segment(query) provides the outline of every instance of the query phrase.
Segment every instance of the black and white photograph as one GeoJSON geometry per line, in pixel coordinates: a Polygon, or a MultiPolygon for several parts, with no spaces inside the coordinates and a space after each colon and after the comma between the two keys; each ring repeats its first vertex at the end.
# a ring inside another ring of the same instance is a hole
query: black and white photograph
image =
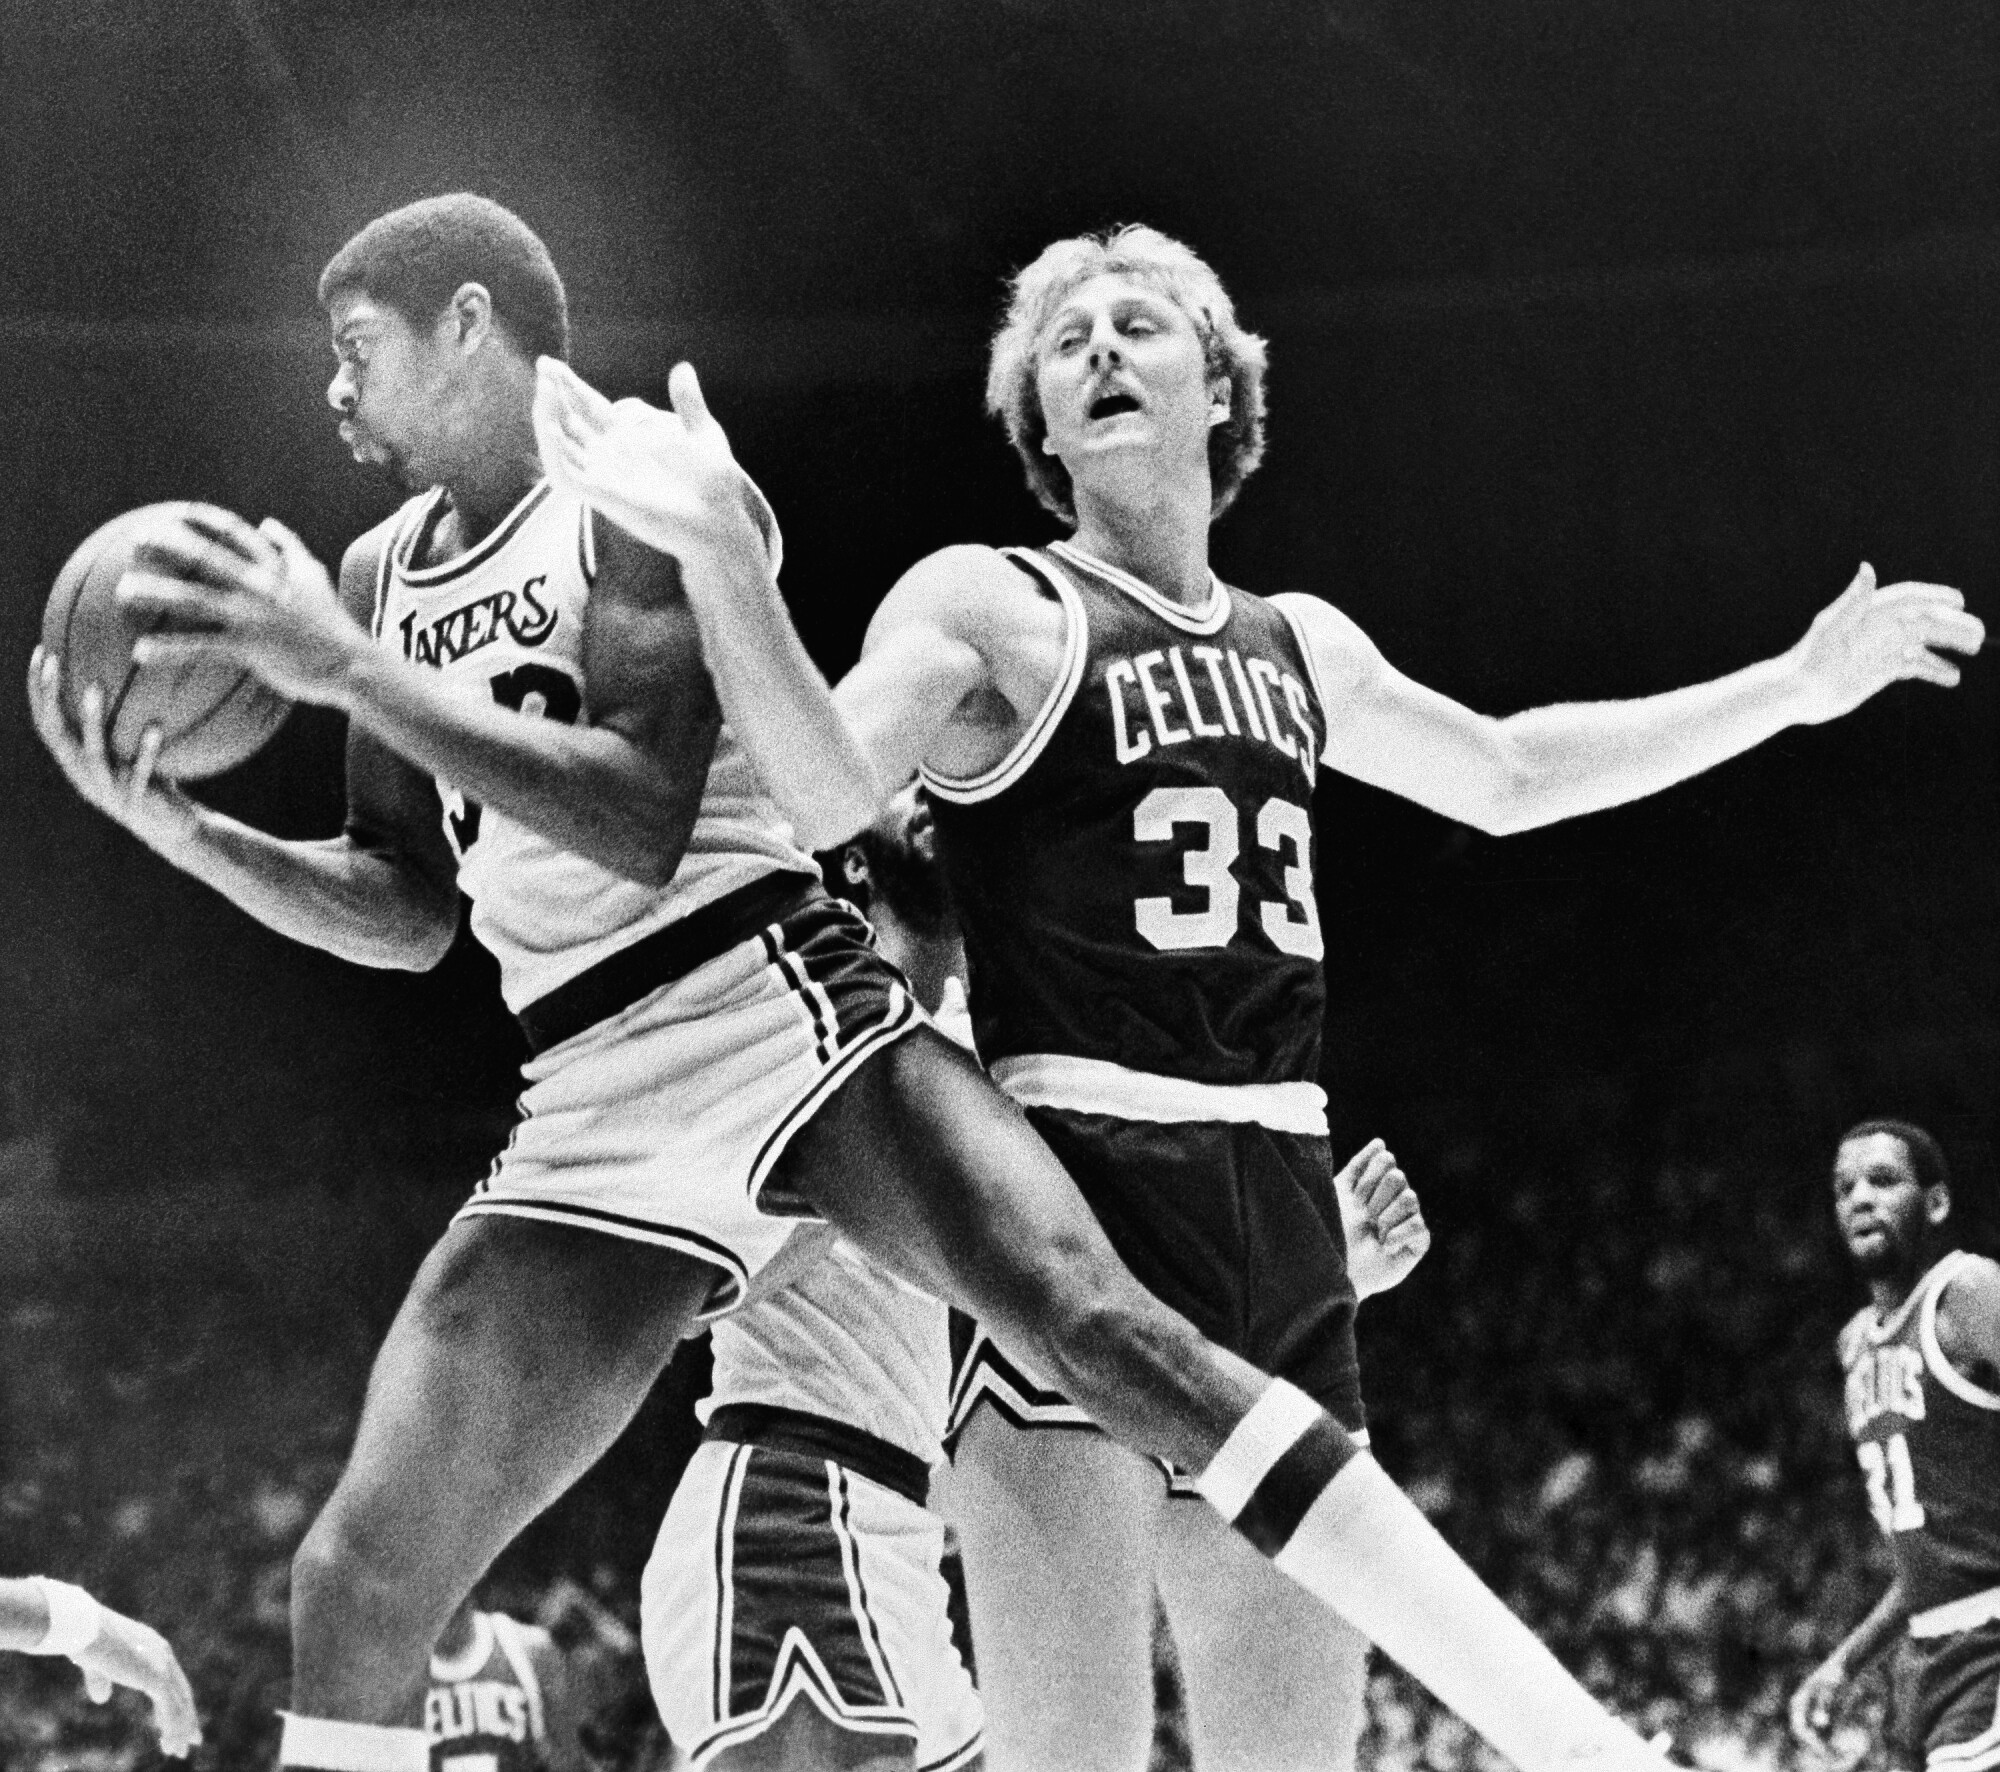
{"type": "Polygon", "coordinates": [[[92,0],[0,0],[0,659],[12,660],[0,890],[0,1772],[2000,1772],[2000,658],[2000,12],[1976,0],[92,0]]]}

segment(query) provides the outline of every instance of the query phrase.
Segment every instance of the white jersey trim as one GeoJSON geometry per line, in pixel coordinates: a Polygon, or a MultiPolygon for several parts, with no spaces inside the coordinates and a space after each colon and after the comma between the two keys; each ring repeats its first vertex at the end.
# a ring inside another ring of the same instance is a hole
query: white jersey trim
{"type": "Polygon", "coordinates": [[[469,1679],[489,1660],[495,1645],[494,1623],[491,1616],[475,1610],[470,1617],[472,1636],[467,1648],[457,1657],[446,1657],[433,1652],[429,1663],[431,1679],[436,1682],[451,1683],[469,1679]]]}
{"type": "MultiPolygon", "coordinates": [[[[405,560],[398,562],[398,570],[404,584],[414,589],[423,589],[446,582],[470,572],[495,556],[523,529],[529,518],[553,492],[552,484],[545,478],[536,482],[515,505],[504,519],[470,548],[447,559],[425,567],[417,567],[405,560]]],[[[435,498],[425,509],[427,517],[436,507],[435,498]]],[[[406,546],[414,535],[403,538],[406,546]]],[[[441,490],[436,496],[441,500],[444,495],[441,490]]]]}
{"type": "Polygon", "coordinates": [[[1930,1638],[1961,1633],[2000,1618],[2000,1587],[1993,1587],[1912,1615],[1907,1623],[1911,1637],[1930,1638]]]}
{"type": "Polygon", "coordinates": [[[1205,635],[1217,632],[1226,622],[1232,609],[1228,593],[1211,569],[1209,576],[1209,600],[1202,609],[1192,610],[1166,597],[1140,579],[1084,551],[1068,540],[1059,540],[1050,544],[1048,549],[1076,567],[1092,572],[1171,624],[1191,633],[1205,635]]]}
{"type": "Polygon", "coordinates": [[[542,1692],[525,1639],[524,1626],[507,1614],[493,1614],[491,1623],[496,1643],[524,1693],[529,1707],[531,1739],[538,1742],[547,1741],[547,1731],[542,1692]]]}
{"type": "Polygon", "coordinates": [[[1936,1265],[1925,1281],[1918,1326],[1918,1340],[1927,1367],[1940,1384],[1967,1404],[1984,1410],[2000,1412],[2000,1397],[1973,1382],[1957,1369],[1945,1355],[1937,1338],[1936,1317],[1940,1298],[1947,1286],[1977,1258],[1962,1250],[1953,1252],[1936,1265]]]}
{"type": "Polygon", "coordinates": [[[1289,608],[1272,601],[1272,606],[1287,624],[1299,648],[1313,693],[1319,704],[1322,720],[1322,754],[1315,762],[1323,765],[1327,746],[1330,741],[1332,720],[1331,708],[1310,640],[1301,621],[1289,608]]]}
{"type": "Polygon", "coordinates": [[[1214,1085],[1129,1069],[1111,1062],[1064,1054],[1028,1054],[999,1059],[989,1067],[992,1078],[1003,1091],[1020,1105],[1106,1115],[1127,1120],[1164,1123],[1214,1122],[1259,1124],[1273,1131],[1327,1137],[1326,1094],[1318,1084],[1302,1081],[1268,1084],[1214,1085]]]}
{"type": "Polygon", "coordinates": [[[1061,572],[1020,549],[1008,549],[1001,552],[1055,590],[1066,616],[1065,650],[1056,679],[1043,703],[1015,745],[995,764],[973,777],[951,777],[926,769],[920,772],[926,788],[952,803],[971,803],[993,797],[1019,779],[1043,751],[1074,698],[1080,684],[1088,651],[1087,619],[1081,597],[1061,572]]]}

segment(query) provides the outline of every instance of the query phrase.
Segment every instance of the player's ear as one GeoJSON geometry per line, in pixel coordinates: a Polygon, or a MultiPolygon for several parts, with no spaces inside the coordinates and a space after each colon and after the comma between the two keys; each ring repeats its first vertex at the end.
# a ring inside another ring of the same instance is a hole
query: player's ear
{"type": "Polygon", "coordinates": [[[452,296],[446,318],[451,330],[451,342],[461,350],[477,349],[495,330],[491,294],[483,284],[471,281],[461,285],[452,296]]]}
{"type": "Polygon", "coordinates": [[[1948,1185],[1938,1182],[1926,1189],[1924,1210],[1927,1223],[1934,1227],[1943,1224],[1949,1216],[1951,1208],[1951,1199],[1948,1185]]]}
{"type": "Polygon", "coordinates": [[[841,860],[842,877],[851,886],[867,887],[870,883],[871,877],[866,858],[857,846],[850,846],[843,852],[841,860]]]}
{"type": "Polygon", "coordinates": [[[1210,407],[1208,423],[1212,427],[1225,423],[1229,420],[1232,410],[1232,391],[1228,377],[1217,377],[1210,384],[1210,407]]]}

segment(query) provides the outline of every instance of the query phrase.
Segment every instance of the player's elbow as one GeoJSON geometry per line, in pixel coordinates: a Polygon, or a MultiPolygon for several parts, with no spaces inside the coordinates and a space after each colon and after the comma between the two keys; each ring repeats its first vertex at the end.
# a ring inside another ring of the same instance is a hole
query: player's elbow
{"type": "Polygon", "coordinates": [[[1526,747],[1500,727],[1496,729],[1478,767],[1463,772],[1460,778],[1460,804],[1452,810],[1460,821],[1488,836],[1503,837],[1535,828],[1550,820],[1545,777],[1526,747]]]}

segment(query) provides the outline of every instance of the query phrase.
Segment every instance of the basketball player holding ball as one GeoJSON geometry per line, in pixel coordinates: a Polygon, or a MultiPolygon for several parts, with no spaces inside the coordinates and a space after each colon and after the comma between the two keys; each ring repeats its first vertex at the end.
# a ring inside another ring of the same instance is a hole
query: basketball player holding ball
{"type": "Polygon", "coordinates": [[[1602,1710],[1468,1569],[1334,1418],[1298,1387],[1219,1347],[1133,1278],[1060,1163],[969,1057],[930,1028],[856,912],[833,903],[722,718],[684,580],[716,571],[732,603],[746,545],[760,593],[777,561],[769,511],[734,472],[711,483],[729,543],[668,559],[544,479],[533,422],[537,361],[568,346],[562,285],[541,241],[497,204],[458,195],[381,216],[337,253],[320,280],[339,366],[327,393],[354,454],[397,473],[414,497],[347,551],[336,586],[292,534],[207,507],[150,541],[120,593],[140,616],[172,624],[134,649],[141,665],[214,653],[239,660],[282,696],[339,708],[349,719],[349,816],[344,834],[320,844],[275,840],[112,764],[88,706],[80,736],[61,717],[61,659],[38,657],[30,684],[38,731],[83,794],[279,932],[370,965],[426,969],[456,938],[460,886],[533,1051],[516,1135],[422,1267],[376,1361],[348,1466],[293,1562],[293,1685],[280,1763],[337,1772],[422,1772],[428,1742],[405,1722],[434,1637],[496,1553],[601,1455],[694,1322],[733,1307],[806,1216],[818,1216],[910,1283],[965,1310],[1123,1442],[1190,1472],[1206,1500],[1323,1603],[1338,1607],[1527,1771],[1657,1768],[1657,1755],[1602,1710]]]}

